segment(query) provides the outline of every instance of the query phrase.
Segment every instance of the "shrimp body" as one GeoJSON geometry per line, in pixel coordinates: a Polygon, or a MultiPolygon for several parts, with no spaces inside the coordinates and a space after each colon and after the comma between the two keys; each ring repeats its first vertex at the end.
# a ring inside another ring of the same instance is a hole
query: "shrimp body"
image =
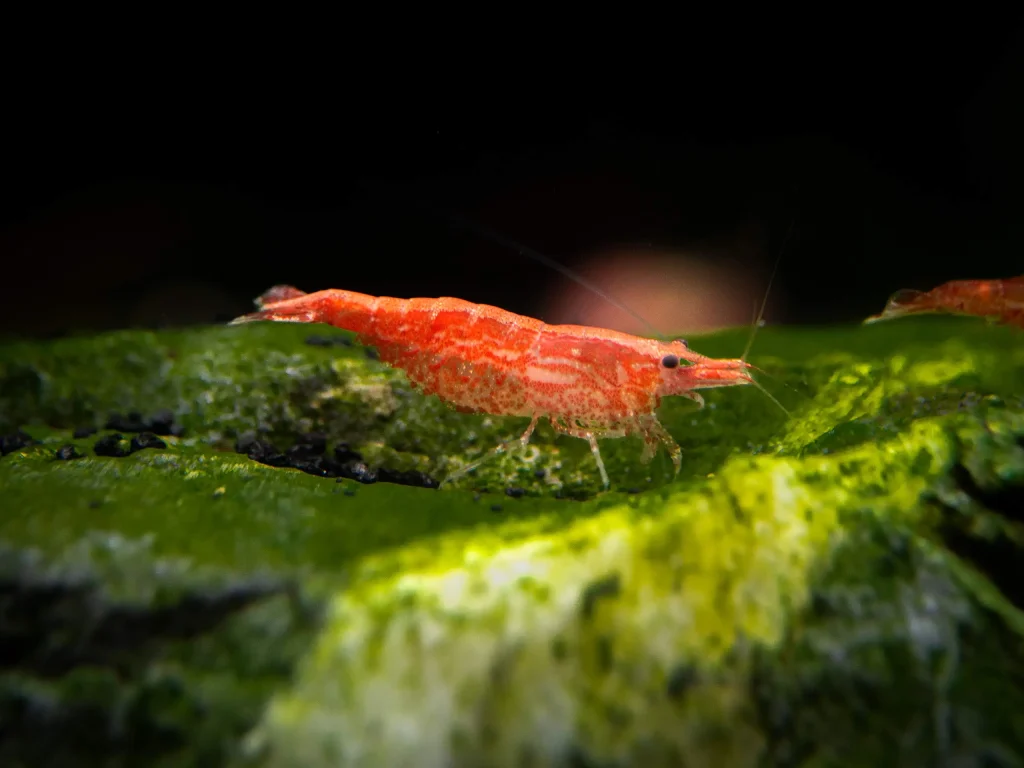
{"type": "Polygon", "coordinates": [[[928,292],[901,290],[891,297],[882,313],[868,318],[867,323],[921,312],[943,312],[995,318],[1002,323],[1024,327],[1024,276],[991,280],[961,280],[947,282],[928,292]]]}
{"type": "Polygon", "coordinates": [[[236,319],[235,323],[260,320],[327,323],[356,333],[361,343],[376,346],[382,361],[405,372],[411,383],[427,394],[435,394],[458,411],[529,417],[532,422],[518,442],[524,447],[540,418],[547,417],[556,431],[589,441],[606,487],[608,480],[597,445],[597,438],[639,434],[645,442],[644,460],[649,460],[660,445],[666,445],[678,473],[681,466],[681,450],[654,414],[663,396],[680,395],[704,404],[696,389],[752,383],[745,361],[717,360],[692,352],[682,340],[663,342],[605,329],[568,325],[552,325],[491,306],[471,303],[457,298],[411,298],[376,297],[343,290],[326,290],[308,294],[287,286],[277,286],[256,300],[261,311],[236,319]]]}

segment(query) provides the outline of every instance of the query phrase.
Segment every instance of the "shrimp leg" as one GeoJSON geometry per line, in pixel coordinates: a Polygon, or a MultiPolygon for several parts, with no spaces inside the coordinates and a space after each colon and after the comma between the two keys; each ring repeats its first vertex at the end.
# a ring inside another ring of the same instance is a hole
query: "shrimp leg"
{"type": "MultiPolygon", "coordinates": [[[[665,446],[672,460],[677,476],[681,469],[681,448],[671,435],[661,424],[653,413],[652,413],[639,419],[638,426],[644,440],[645,446],[641,458],[644,463],[649,462],[655,454],[659,443],[665,446]]],[[[698,408],[705,408],[705,401],[701,394],[694,391],[683,391],[678,394],[697,403],[698,408]]]]}
{"type": "MultiPolygon", "coordinates": [[[[677,476],[681,469],[681,448],[668,431],[661,424],[653,413],[639,418],[638,425],[645,444],[641,459],[645,463],[649,462],[655,454],[659,444],[664,445],[669,454],[675,468],[675,472],[677,476]]],[[[698,393],[686,393],[687,398],[695,394],[693,398],[703,405],[703,400],[698,393]]]]}
{"type": "Polygon", "coordinates": [[[697,403],[699,409],[705,408],[705,401],[703,397],[700,393],[693,391],[685,391],[678,394],[691,400],[697,403]]]}
{"type": "Polygon", "coordinates": [[[599,449],[597,438],[598,434],[604,437],[622,437],[626,434],[624,430],[603,430],[599,432],[592,429],[574,427],[551,418],[551,424],[556,432],[581,439],[587,440],[597,464],[605,490],[610,489],[610,482],[599,449]]]}
{"type": "Polygon", "coordinates": [[[452,472],[441,482],[441,486],[458,478],[493,458],[504,453],[510,449],[517,450],[525,450],[541,416],[534,415],[528,427],[519,438],[505,441],[496,446],[479,459],[452,472]]]}

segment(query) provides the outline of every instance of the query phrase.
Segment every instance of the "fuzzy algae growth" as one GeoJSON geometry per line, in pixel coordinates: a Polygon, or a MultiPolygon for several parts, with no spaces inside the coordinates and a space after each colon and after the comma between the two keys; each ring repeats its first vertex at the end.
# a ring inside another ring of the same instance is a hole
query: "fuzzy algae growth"
{"type": "MultiPolygon", "coordinates": [[[[594,495],[598,485],[585,443],[541,434],[529,455],[503,459],[451,491],[345,482],[256,463],[230,450],[237,437],[254,432],[283,446],[312,430],[357,449],[369,462],[434,473],[476,455],[520,428],[519,422],[451,413],[354,347],[303,345],[306,329],[278,326],[108,336],[0,347],[0,422],[5,432],[21,426],[37,442],[0,458],[0,540],[12,555],[4,560],[5,616],[33,617],[0,623],[0,641],[25,651],[0,674],[0,709],[23,733],[0,756],[12,764],[38,764],[57,741],[82,764],[259,764],[271,766],[684,765],[688,766],[1017,764],[1024,760],[1024,597],[1015,568],[1024,539],[1024,348],[1016,332],[964,321],[923,320],[862,329],[766,330],[753,360],[799,393],[776,390],[792,412],[783,415],[753,389],[711,392],[704,411],[669,400],[660,416],[684,449],[684,470],[676,483],[664,458],[640,466],[637,440],[601,443],[613,482],[642,493],[594,495]],[[68,431],[85,423],[102,427],[110,412],[170,408],[185,431],[160,447],[117,458],[93,455],[95,436],[73,439],[68,431]],[[84,458],[57,462],[53,451],[70,441],[84,458]],[[515,500],[494,493],[512,485],[526,492],[515,500]]],[[[692,342],[701,352],[724,357],[743,345],[739,333],[692,342]]]]}
{"type": "MultiPolygon", "coordinates": [[[[829,638],[836,658],[789,660],[820,580],[829,581],[835,553],[854,546],[862,528],[900,529],[915,522],[908,512],[956,459],[956,437],[934,419],[914,425],[902,438],[882,447],[862,447],[834,457],[733,459],[705,486],[615,507],[553,531],[510,543],[498,531],[431,545],[432,554],[405,551],[383,557],[428,560],[429,565],[405,569],[391,565],[392,577],[374,578],[381,564],[367,560],[370,575],[334,598],[326,626],[292,690],[276,698],[253,742],[271,751],[270,765],[644,765],[751,766],[796,743],[837,760],[859,747],[857,730],[837,736],[824,721],[816,732],[795,733],[776,743],[770,720],[787,710],[767,711],[754,676],[779,675],[796,685],[815,661],[845,673],[841,652],[857,651],[857,636],[829,638]]],[[[971,625],[971,583],[946,572],[948,595],[923,594],[924,605],[893,605],[908,624],[907,653],[955,655],[957,627],[934,637],[929,622],[971,625]],[[956,597],[965,615],[941,616],[956,597]]],[[[835,708],[861,707],[874,696],[900,696],[888,684],[900,671],[898,658],[878,661],[873,689],[835,708]]],[[[928,765],[938,743],[927,716],[913,753],[928,765]]],[[[851,583],[868,608],[879,585],[851,583]]],[[[1018,609],[1003,604],[1006,620],[1022,628],[1018,609]]],[[[908,728],[919,713],[898,712],[908,728]]],[[[1024,435],[1024,421],[1014,420],[1013,429],[1024,435]]],[[[950,722],[947,737],[961,739],[950,722]]],[[[1024,690],[1012,697],[1024,705],[1024,690]]]]}

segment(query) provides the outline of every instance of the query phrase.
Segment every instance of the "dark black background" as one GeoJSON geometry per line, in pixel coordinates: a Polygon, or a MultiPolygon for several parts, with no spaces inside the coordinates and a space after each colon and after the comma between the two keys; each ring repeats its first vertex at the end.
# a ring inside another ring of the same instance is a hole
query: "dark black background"
{"type": "Polygon", "coordinates": [[[589,34],[583,27],[541,39],[500,37],[501,25],[464,17],[466,49],[425,29],[415,44],[351,27],[313,43],[316,55],[304,58],[270,40],[198,65],[185,45],[144,62],[126,53],[94,68],[88,53],[62,58],[57,76],[41,77],[31,61],[9,78],[4,98],[1,244],[4,305],[0,334],[49,335],[94,329],[222,321],[248,309],[252,298],[274,283],[293,283],[309,291],[333,286],[392,296],[457,296],[529,314],[544,314],[544,298],[565,278],[507,248],[449,223],[442,212],[452,211],[572,265],[597,248],[632,243],[674,248],[745,235],[757,256],[735,266],[763,285],[791,225],[795,231],[781,257],[775,320],[795,323],[854,322],[878,310],[898,288],[929,288],[947,279],[1019,275],[1024,251],[1022,218],[1024,43],[1018,16],[989,10],[896,17],[770,19],[737,32],[730,17],[687,24],[682,10],[683,22],[651,18],[647,30],[589,34]]]}

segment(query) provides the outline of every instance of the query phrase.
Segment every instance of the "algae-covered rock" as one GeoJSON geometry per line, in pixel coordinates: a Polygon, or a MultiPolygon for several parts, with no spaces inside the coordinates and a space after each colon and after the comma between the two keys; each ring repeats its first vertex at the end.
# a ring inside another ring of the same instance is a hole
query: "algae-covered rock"
{"type": "MultiPolygon", "coordinates": [[[[660,416],[685,451],[678,479],[664,455],[644,466],[636,438],[601,443],[614,490],[603,494],[587,444],[540,429],[527,453],[502,456],[440,491],[436,481],[524,428],[523,420],[459,414],[420,394],[343,334],[309,338],[310,327],[261,325],[162,333],[130,332],[0,348],[0,580],[0,764],[362,766],[474,766],[1021,765],[1024,760],[1024,599],[1017,568],[1024,539],[1024,349],[1020,332],[964,320],[933,318],[862,328],[764,330],[752,358],[788,414],[753,387],[709,392],[705,409],[667,401],[660,416]]],[[[734,356],[744,344],[740,333],[690,341],[704,354],[734,356]]]]}

